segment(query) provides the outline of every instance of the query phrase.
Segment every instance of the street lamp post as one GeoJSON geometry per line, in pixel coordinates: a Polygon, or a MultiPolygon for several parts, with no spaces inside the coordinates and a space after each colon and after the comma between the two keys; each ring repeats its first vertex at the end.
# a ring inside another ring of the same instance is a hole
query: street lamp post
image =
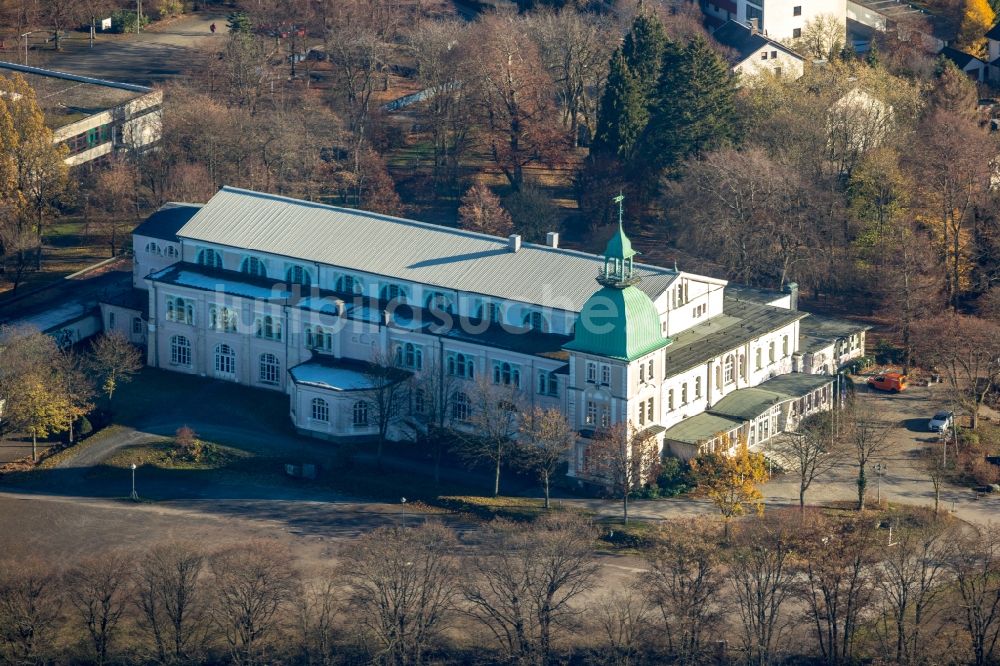
{"type": "Polygon", "coordinates": [[[877,463],[873,465],[873,470],[876,474],[877,481],[876,485],[877,489],[877,503],[881,509],[880,487],[880,483],[881,477],[887,470],[887,466],[882,463],[877,463]]]}
{"type": "Polygon", "coordinates": [[[134,463],[131,464],[132,476],[132,489],[130,497],[134,502],[139,500],[136,490],[135,479],[135,473],[138,466],[134,463]]]}

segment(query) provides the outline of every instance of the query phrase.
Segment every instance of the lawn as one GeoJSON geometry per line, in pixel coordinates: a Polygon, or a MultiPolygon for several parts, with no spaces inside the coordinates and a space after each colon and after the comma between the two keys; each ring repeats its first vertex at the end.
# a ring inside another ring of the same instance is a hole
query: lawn
{"type": "Polygon", "coordinates": [[[188,470],[213,470],[227,467],[245,459],[254,457],[252,453],[235,448],[204,442],[205,453],[200,460],[195,460],[181,452],[172,440],[164,440],[156,442],[128,447],[122,449],[102,462],[102,466],[112,468],[129,469],[133,463],[139,468],[150,467],[159,469],[188,470]]]}

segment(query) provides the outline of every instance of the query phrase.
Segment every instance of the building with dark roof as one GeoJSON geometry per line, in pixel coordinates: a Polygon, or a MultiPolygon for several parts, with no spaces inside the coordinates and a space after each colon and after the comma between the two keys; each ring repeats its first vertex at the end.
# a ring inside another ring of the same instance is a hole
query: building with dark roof
{"type": "Polygon", "coordinates": [[[956,67],[977,82],[982,82],[986,80],[987,70],[987,63],[973,55],[953,48],[946,45],[940,52],[939,55],[944,57],[951,61],[956,67]]]}
{"type": "Polygon", "coordinates": [[[363,364],[382,361],[423,381],[431,374],[442,393],[432,400],[415,385],[388,431],[393,439],[411,438],[429,421],[431,406],[440,404],[450,427],[472,428],[478,391],[513,391],[525,407],[558,408],[582,435],[569,459],[571,477],[600,481],[587,453],[595,430],[626,420],[668,451],[684,437],[700,436],[679,454],[692,453],[718,439],[710,424],[729,423],[760,447],[795,421],[775,416],[776,398],[784,406],[815,392],[814,384],[831,380],[789,375],[801,371],[800,326],[809,314],[798,310],[794,286],[786,293],[743,288],[728,294],[725,280],[639,263],[621,223],[601,256],[560,248],[555,233],[543,244],[524,243],[518,235],[501,238],[372,213],[225,187],[205,205],[167,204],[135,230],[135,283],[147,293],[147,307],[116,316],[148,317],[147,362],[151,366],[288,393],[291,419],[299,431],[327,439],[371,437],[379,431],[363,364]],[[738,412],[725,407],[737,402],[747,406],[738,412]]]}
{"type": "Polygon", "coordinates": [[[769,38],[752,25],[747,25],[730,20],[716,30],[713,34],[714,39],[726,49],[727,59],[733,71],[745,77],[763,74],[788,77],[796,79],[802,76],[805,62],[805,58],[783,43],[769,38]]]}
{"type": "Polygon", "coordinates": [[[45,117],[45,122],[53,131],[53,142],[65,145],[70,152],[64,161],[70,166],[76,166],[121,151],[145,150],[159,141],[162,130],[162,92],[151,88],[12,63],[0,61],[0,75],[7,76],[14,74],[22,77],[35,92],[37,102],[45,117]]]}

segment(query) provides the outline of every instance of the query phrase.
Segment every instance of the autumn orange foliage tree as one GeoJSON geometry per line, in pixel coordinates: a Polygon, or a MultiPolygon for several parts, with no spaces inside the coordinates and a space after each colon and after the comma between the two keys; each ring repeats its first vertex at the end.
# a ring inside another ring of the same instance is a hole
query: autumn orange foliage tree
{"type": "Polygon", "coordinates": [[[691,466],[700,492],[704,493],[718,509],[725,522],[725,535],[728,540],[729,533],[729,522],[732,517],[745,515],[749,510],[761,515],[764,510],[763,495],[758,486],[766,481],[768,477],[763,454],[750,451],[745,440],[741,438],[736,445],[736,450],[730,455],[725,452],[730,448],[731,440],[725,435],[722,439],[721,452],[705,454],[693,460],[691,466]]]}

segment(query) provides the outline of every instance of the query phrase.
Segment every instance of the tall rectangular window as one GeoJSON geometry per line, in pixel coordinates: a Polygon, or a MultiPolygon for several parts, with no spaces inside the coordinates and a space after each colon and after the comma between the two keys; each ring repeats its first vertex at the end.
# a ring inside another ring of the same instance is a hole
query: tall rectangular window
{"type": "Polygon", "coordinates": [[[586,365],[586,381],[592,383],[596,383],[597,379],[597,364],[593,362],[588,361],[586,365]]]}
{"type": "Polygon", "coordinates": [[[605,385],[610,385],[611,381],[611,370],[609,365],[602,364],[601,369],[601,383],[605,385]]]}
{"type": "Polygon", "coordinates": [[[586,424],[591,425],[596,425],[597,409],[596,404],[592,401],[588,401],[587,403],[585,420],[586,424]]]}

